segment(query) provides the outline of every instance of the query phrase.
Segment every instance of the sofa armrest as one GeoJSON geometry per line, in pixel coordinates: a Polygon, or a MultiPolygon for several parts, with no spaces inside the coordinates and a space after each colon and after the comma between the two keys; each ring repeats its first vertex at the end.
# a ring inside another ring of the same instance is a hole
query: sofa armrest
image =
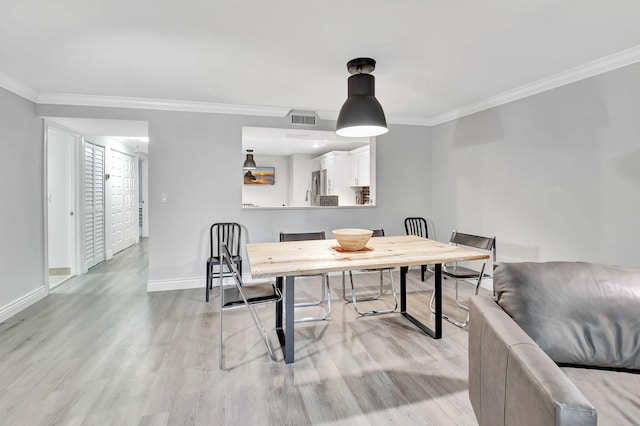
{"type": "Polygon", "coordinates": [[[491,299],[480,295],[471,298],[469,332],[469,396],[475,413],[480,425],[597,425],[597,411],[561,370],[509,316],[491,299]]]}

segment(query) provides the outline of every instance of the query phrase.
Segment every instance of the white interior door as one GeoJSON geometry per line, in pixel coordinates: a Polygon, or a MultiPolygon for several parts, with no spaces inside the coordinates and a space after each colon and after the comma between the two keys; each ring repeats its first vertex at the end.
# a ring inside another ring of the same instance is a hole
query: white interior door
{"type": "Polygon", "coordinates": [[[105,189],[104,185],[105,155],[105,150],[101,146],[85,142],[84,158],[84,252],[85,266],[87,269],[105,260],[105,244],[104,211],[105,189]]]}
{"type": "Polygon", "coordinates": [[[110,167],[111,203],[111,235],[112,253],[114,254],[132,245],[136,242],[137,228],[138,218],[137,217],[138,207],[136,203],[136,198],[135,157],[115,150],[111,150],[110,167]]]}
{"type": "Polygon", "coordinates": [[[76,212],[80,210],[77,204],[77,157],[80,144],[80,136],[68,130],[56,127],[47,122],[46,126],[47,180],[47,220],[48,268],[50,289],[62,282],[62,278],[77,274],[81,267],[77,258],[76,243],[78,224],[76,220],[76,212]]]}

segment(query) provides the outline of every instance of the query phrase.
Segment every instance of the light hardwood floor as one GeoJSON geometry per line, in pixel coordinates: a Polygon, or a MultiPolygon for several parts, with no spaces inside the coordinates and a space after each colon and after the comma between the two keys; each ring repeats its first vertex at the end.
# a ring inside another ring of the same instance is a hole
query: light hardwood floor
{"type": "MultiPolygon", "coordinates": [[[[259,307],[259,313],[277,349],[278,363],[270,360],[246,309],[225,313],[225,370],[218,369],[218,297],[204,303],[204,289],[147,293],[147,246],[144,242],[99,265],[83,276],[75,277],[55,288],[48,297],[0,324],[0,425],[110,425],[294,425],[317,424],[372,425],[384,424],[415,425],[477,425],[467,394],[467,332],[444,322],[444,339],[433,341],[396,313],[357,319],[352,306],[341,301],[340,279],[332,279],[334,311],[330,321],[296,325],[296,363],[285,365],[273,329],[273,307],[259,307]]],[[[419,283],[419,269],[409,271],[411,310],[425,312],[432,285],[419,283]]],[[[378,275],[357,275],[355,279],[375,285],[378,275]]]]}

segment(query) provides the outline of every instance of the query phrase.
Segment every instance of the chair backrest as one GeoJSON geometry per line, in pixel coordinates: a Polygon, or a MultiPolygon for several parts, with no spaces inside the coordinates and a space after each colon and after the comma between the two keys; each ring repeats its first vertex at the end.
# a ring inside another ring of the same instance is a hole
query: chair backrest
{"type": "Polygon", "coordinates": [[[385,236],[384,231],[385,230],[381,228],[379,229],[374,229],[372,235],[372,237],[383,237],[385,236]]]}
{"type": "Polygon", "coordinates": [[[210,257],[219,256],[219,247],[223,242],[227,247],[231,255],[236,256],[240,256],[241,232],[241,226],[237,223],[214,223],[210,229],[210,257]]]}
{"type": "Polygon", "coordinates": [[[326,239],[324,230],[322,231],[313,232],[295,233],[288,233],[280,232],[280,242],[293,241],[318,240],[322,240],[326,239]]]}
{"type": "Polygon", "coordinates": [[[461,245],[471,247],[489,252],[489,251],[493,251],[493,258],[495,261],[495,237],[486,237],[463,233],[457,232],[455,229],[452,233],[449,243],[455,245],[461,245]]]}
{"type": "Polygon", "coordinates": [[[429,238],[428,232],[428,228],[426,219],[419,217],[407,217],[404,221],[406,235],[414,235],[419,236],[425,238],[429,238]]]}

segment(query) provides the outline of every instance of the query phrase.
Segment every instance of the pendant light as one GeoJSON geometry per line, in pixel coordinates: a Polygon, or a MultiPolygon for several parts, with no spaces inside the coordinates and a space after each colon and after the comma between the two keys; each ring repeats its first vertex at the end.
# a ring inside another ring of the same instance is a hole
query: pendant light
{"type": "Polygon", "coordinates": [[[375,78],[370,73],[375,70],[376,60],[369,58],[356,58],[347,63],[348,70],[351,75],[348,79],[348,97],[341,109],[337,119],[336,132],[339,136],[354,137],[368,137],[380,135],[388,132],[384,111],[375,97],[375,78]]]}
{"type": "Polygon", "coordinates": [[[247,150],[246,158],[243,164],[243,168],[246,169],[254,169],[256,168],[256,164],[253,158],[253,152],[252,148],[247,150]]]}

